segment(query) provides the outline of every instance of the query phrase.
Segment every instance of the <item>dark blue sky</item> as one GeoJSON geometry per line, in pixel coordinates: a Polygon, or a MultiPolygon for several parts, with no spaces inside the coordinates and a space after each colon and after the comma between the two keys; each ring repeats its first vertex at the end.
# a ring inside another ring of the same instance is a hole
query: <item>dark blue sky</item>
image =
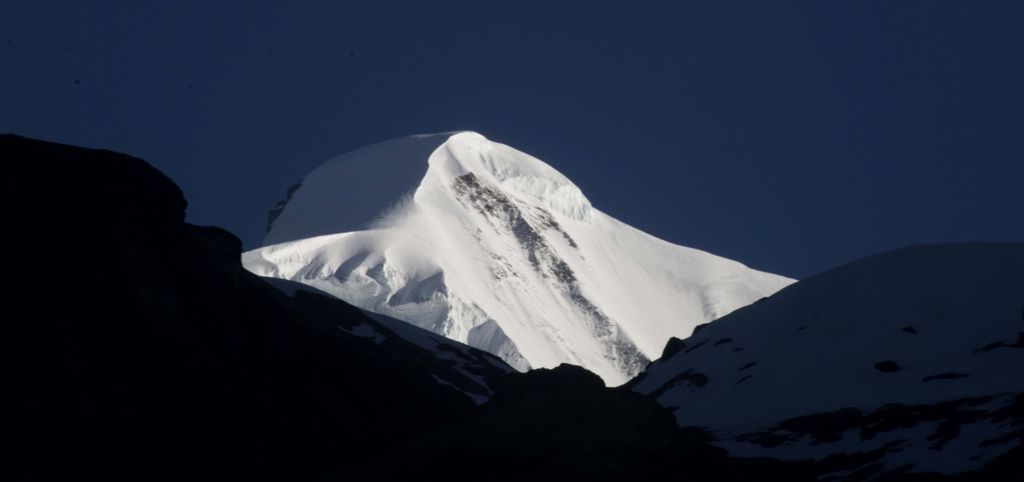
{"type": "Polygon", "coordinates": [[[405,2],[413,5],[381,7],[382,2],[332,2],[331,7],[253,0],[238,8],[197,2],[58,2],[9,0],[0,5],[0,130],[54,141],[119,150],[147,159],[182,185],[190,202],[190,222],[226,226],[252,247],[262,238],[266,213],[288,186],[329,157],[365,144],[414,133],[471,129],[542,158],[574,180],[598,208],[659,237],[733,258],[758,268],[801,278],[858,257],[914,243],[971,240],[1024,240],[1024,2],[725,2],[405,2]]]}

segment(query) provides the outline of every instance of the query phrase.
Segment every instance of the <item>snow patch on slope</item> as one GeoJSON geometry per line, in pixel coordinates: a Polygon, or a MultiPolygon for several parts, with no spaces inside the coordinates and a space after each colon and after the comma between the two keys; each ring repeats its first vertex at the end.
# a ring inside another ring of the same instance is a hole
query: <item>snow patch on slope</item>
{"type": "Polygon", "coordinates": [[[921,246],[904,249],[857,261],[795,284],[770,297],[706,325],[687,340],[672,340],[663,355],[630,385],[673,410],[680,426],[697,425],[714,429],[721,445],[735,455],[818,459],[857,452],[872,453],[887,471],[914,461],[913,471],[953,472],[979,468],[1011,447],[998,439],[1018,430],[1013,440],[1020,444],[1024,399],[1024,243],[921,246]]]}

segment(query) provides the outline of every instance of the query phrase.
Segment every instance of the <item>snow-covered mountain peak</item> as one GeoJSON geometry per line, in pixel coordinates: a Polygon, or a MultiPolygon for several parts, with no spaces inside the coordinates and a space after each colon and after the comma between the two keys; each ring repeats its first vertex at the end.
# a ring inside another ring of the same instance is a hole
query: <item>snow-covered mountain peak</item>
{"type": "Polygon", "coordinates": [[[271,225],[263,248],[244,254],[245,267],[257,274],[294,280],[314,286],[367,310],[400,319],[497,355],[519,370],[569,363],[584,366],[614,385],[625,382],[659,354],[670,336],[687,336],[693,328],[776,291],[793,280],[749,269],[738,263],[652,237],[599,212],[570,180],[541,160],[471,131],[408,137],[380,143],[338,156],[311,172],[271,214],[271,225]]]}
{"type": "Polygon", "coordinates": [[[590,219],[591,205],[578,187],[556,170],[542,161],[471,131],[408,136],[378,143],[342,154],[321,165],[289,191],[289,197],[271,211],[271,222],[263,244],[268,245],[316,236],[376,227],[437,196],[448,197],[455,178],[469,173],[528,201],[542,205],[571,219],[582,221],[590,219]],[[346,206],[343,210],[323,210],[323,206],[346,206]]]}
{"type": "Polygon", "coordinates": [[[581,221],[590,220],[592,206],[578,187],[551,166],[536,158],[500,143],[493,142],[474,132],[462,132],[451,136],[430,158],[430,165],[453,176],[441,179],[447,184],[455,177],[471,173],[499,186],[505,191],[522,197],[526,200],[542,205],[569,218],[581,221]]]}

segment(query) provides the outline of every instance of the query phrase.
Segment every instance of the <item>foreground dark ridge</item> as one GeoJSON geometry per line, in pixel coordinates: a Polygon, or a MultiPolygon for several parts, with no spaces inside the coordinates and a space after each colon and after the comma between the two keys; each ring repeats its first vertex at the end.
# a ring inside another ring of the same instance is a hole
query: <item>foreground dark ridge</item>
{"type": "Polygon", "coordinates": [[[495,393],[489,403],[476,407],[461,387],[438,383],[438,377],[451,375],[450,364],[394,335],[382,340],[355,335],[357,326],[370,325],[376,333],[392,333],[345,303],[302,293],[291,298],[239,267],[240,241],[222,229],[184,224],[185,201],[178,186],[143,161],[114,152],[77,148],[7,135],[0,137],[0,151],[18,185],[8,190],[9,225],[17,235],[12,273],[26,277],[15,291],[8,324],[16,329],[11,437],[18,442],[6,480],[238,480],[401,479],[429,472],[451,480],[624,479],[665,474],[686,474],[691,478],[733,478],[768,472],[800,479],[809,466],[728,458],[722,450],[709,446],[706,432],[678,430],[670,414],[650,400],[626,390],[606,389],[597,377],[574,366],[507,376],[497,369],[478,373],[495,393]]]}

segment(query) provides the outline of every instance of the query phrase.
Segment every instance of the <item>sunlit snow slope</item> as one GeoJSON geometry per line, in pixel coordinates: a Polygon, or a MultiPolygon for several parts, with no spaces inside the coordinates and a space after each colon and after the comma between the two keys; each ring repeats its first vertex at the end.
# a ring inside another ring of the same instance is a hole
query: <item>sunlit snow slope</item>
{"type": "Polygon", "coordinates": [[[621,385],[660,353],[669,338],[689,336],[693,328],[771,294],[792,282],[786,278],[753,270],[742,264],[657,239],[599,212],[572,182],[541,160],[472,132],[405,137],[346,153],[318,167],[289,191],[289,198],[273,210],[265,246],[242,255],[245,267],[256,274],[303,282],[370,311],[397,318],[495,354],[520,370],[568,363],[580,365],[600,375],[610,385],[621,385]]]}

